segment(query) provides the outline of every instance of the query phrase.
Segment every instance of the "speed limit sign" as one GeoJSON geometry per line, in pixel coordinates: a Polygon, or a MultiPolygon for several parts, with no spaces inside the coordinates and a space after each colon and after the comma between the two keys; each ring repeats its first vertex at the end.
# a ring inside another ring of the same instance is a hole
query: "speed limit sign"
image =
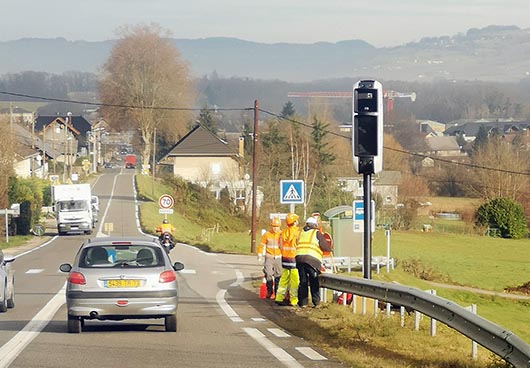
{"type": "Polygon", "coordinates": [[[168,209],[172,208],[174,204],[174,200],[172,196],[167,194],[163,194],[159,199],[159,205],[161,209],[168,209]]]}

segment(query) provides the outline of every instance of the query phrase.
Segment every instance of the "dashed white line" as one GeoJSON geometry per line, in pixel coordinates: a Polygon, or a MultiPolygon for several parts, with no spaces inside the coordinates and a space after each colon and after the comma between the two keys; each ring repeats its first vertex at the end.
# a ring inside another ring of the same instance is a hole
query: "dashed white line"
{"type": "Polygon", "coordinates": [[[43,269],[30,269],[25,272],[27,274],[36,274],[41,273],[45,270],[43,269]]]}
{"type": "Polygon", "coordinates": [[[274,335],[278,337],[285,338],[285,337],[289,337],[291,336],[284,331],[278,328],[268,328],[267,330],[274,335]]]}
{"type": "Polygon", "coordinates": [[[279,347],[266,338],[266,336],[258,330],[254,328],[243,328],[244,331],[268,351],[283,364],[288,367],[293,368],[303,368],[303,366],[298,362],[289,354],[283,349],[279,347]]]}
{"type": "Polygon", "coordinates": [[[327,358],[323,356],[311,348],[309,347],[296,347],[295,349],[308,358],[312,360],[319,360],[319,361],[323,360],[327,360],[327,358]]]}
{"type": "Polygon", "coordinates": [[[250,319],[253,321],[256,322],[263,322],[268,321],[264,318],[260,317],[255,317],[250,319]]]}

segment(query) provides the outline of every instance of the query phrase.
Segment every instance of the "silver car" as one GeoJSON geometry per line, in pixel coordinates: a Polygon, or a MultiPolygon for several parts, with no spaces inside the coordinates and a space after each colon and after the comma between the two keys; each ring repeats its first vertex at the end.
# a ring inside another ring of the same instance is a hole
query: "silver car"
{"type": "Polygon", "coordinates": [[[14,273],[10,267],[10,263],[14,261],[14,258],[6,258],[2,250],[0,248],[0,312],[6,312],[8,308],[14,308],[15,304],[14,276],[14,273]]]}
{"type": "Polygon", "coordinates": [[[86,240],[81,246],[75,258],[74,264],[61,264],[60,271],[69,273],[66,292],[67,312],[67,330],[71,333],[80,333],[85,320],[112,320],[158,318],[165,318],[165,331],[176,332],[177,325],[178,286],[175,272],[183,269],[184,265],[179,262],[172,263],[157,239],[137,238],[117,238],[107,237],[86,240]]]}

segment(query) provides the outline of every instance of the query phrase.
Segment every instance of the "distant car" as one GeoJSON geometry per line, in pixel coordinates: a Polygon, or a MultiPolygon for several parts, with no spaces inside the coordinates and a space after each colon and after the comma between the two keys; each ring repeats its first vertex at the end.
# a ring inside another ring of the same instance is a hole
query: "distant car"
{"type": "Polygon", "coordinates": [[[69,333],[80,333],[86,320],[113,320],[163,318],[165,323],[165,331],[176,332],[177,326],[178,286],[175,272],[184,269],[184,265],[178,261],[172,265],[168,256],[156,238],[119,238],[108,237],[85,240],[78,251],[73,264],[61,264],[60,271],[69,273],[66,291],[67,315],[67,329],[69,333]]]}
{"type": "Polygon", "coordinates": [[[15,258],[6,258],[2,250],[0,248],[0,312],[6,312],[8,308],[14,308],[15,304],[14,276],[14,273],[10,266],[11,262],[15,261],[15,258]]]}

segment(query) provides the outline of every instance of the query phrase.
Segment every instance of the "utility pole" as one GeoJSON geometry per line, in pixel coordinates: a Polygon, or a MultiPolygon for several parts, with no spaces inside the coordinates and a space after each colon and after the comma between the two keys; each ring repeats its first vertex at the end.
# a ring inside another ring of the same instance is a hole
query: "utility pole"
{"type": "Polygon", "coordinates": [[[156,132],[156,126],[154,129],[153,144],[153,148],[152,167],[152,194],[154,198],[154,190],[155,172],[156,153],[156,141],[157,137],[156,132]]]}
{"type": "Polygon", "coordinates": [[[257,178],[258,146],[258,113],[259,105],[258,100],[255,100],[254,105],[254,116],[253,139],[253,154],[252,177],[252,199],[251,240],[251,253],[256,253],[256,242],[257,220],[256,216],[257,190],[257,184],[258,178],[257,178]]]}

